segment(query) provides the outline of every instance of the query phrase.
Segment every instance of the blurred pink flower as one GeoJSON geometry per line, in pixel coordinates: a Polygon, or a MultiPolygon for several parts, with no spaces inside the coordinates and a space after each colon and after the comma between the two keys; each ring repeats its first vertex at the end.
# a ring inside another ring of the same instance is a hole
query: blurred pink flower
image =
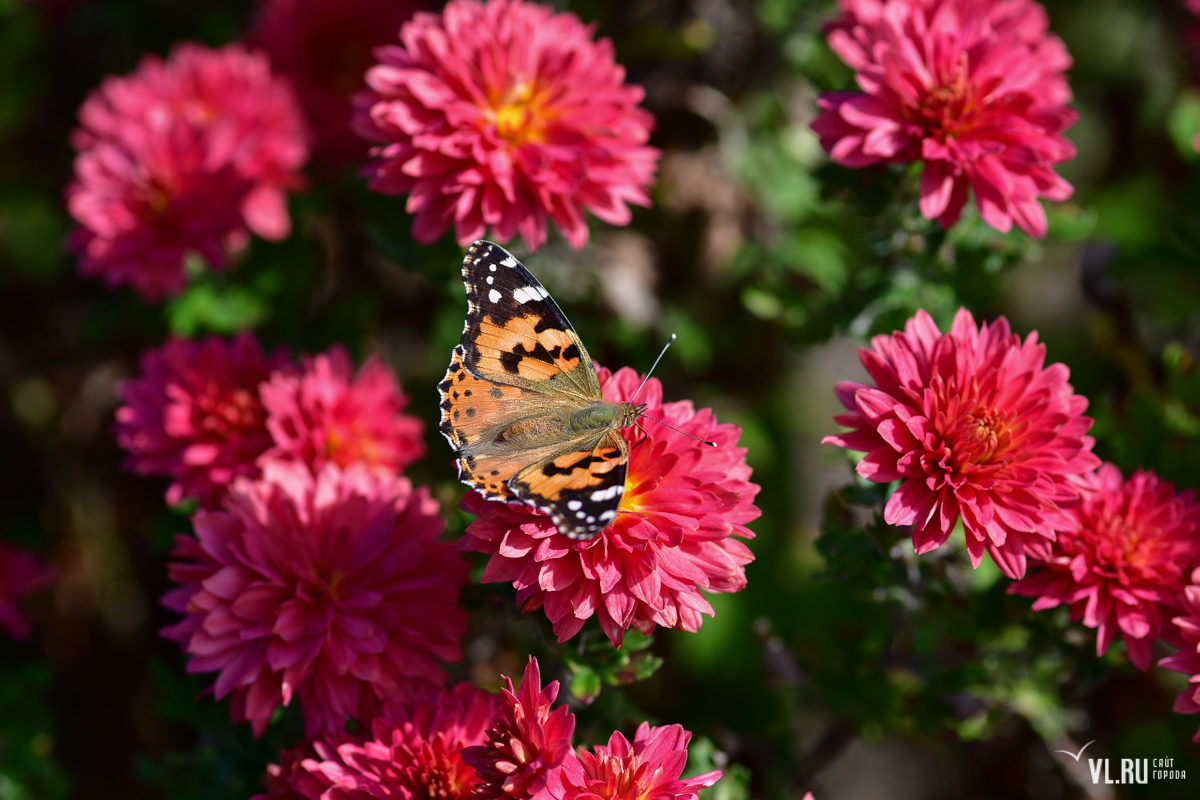
{"type": "Polygon", "coordinates": [[[226,266],[228,251],[242,246],[249,230],[271,241],[285,238],[291,232],[285,193],[303,185],[300,169],[308,158],[303,121],[286,84],[271,76],[266,58],[232,45],[216,51],[193,43],[177,46],[166,62],[149,55],[132,75],[107,78],[79,110],[80,127],[71,138],[76,149],[75,180],[67,189],[67,206],[79,225],[71,238],[80,255],[80,273],[104,278],[109,287],[129,283],[149,302],[180,292],[185,284],[184,258],[195,251],[213,268],[226,266]]]}
{"type": "Polygon", "coordinates": [[[501,697],[503,709],[489,731],[485,742],[462,750],[462,760],[475,770],[480,781],[474,792],[475,800],[550,800],[546,788],[547,778],[571,751],[571,740],[576,720],[565,704],[552,711],[551,706],[558,694],[559,683],[555,680],[542,689],[540,670],[537,660],[531,656],[525,671],[518,695],[510,678],[505,675],[501,697]]]}
{"type": "Polygon", "coordinates": [[[353,463],[361,463],[377,470],[398,472],[424,455],[423,424],[418,418],[400,413],[408,402],[392,372],[376,358],[369,359],[355,376],[352,363],[344,348],[335,345],[325,354],[305,358],[301,372],[277,372],[261,386],[262,403],[267,413],[266,425],[275,445],[259,458],[260,465],[272,460],[300,461],[317,470],[327,462],[346,467],[353,463]]]}
{"type": "Polygon", "coordinates": [[[27,640],[32,632],[32,624],[19,605],[23,599],[52,581],[54,573],[34,555],[4,541],[0,541],[0,630],[19,641],[27,640]]]}
{"type": "Polygon", "coordinates": [[[1048,22],[1043,8],[1033,0],[841,0],[842,15],[828,26],[829,46],[855,71],[861,92],[832,92],[817,101],[822,112],[812,125],[834,161],[853,168],[883,163],[924,161],[920,188],[921,214],[948,227],[958,220],[970,186],[984,221],[1001,232],[1009,231],[1013,223],[1031,236],[1044,237],[1048,221],[1038,198],[1060,201],[1070,198],[1074,188],[1054,172],[1054,165],[1075,157],[1075,147],[1061,133],[1073,124],[1078,114],[1066,105],[1072,96],[1063,73],[1072,62],[1061,40],[1047,32],[1048,22]]]}
{"type": "Polygon", "coordinates": [[[123,405],[116,411],[114,433],[120,446],[128,452],[124,467],[139,474],[164,476],[173,480],[167,491],[166,500],[173,505],[195,496],[203,507],[216,507],[235,476],[258,476],[259,472],[254,460],[272,444],[258,387],[273,371],[287,368],[288,360],[282,349],[266,358],[257,340],[248,332],[229,340],[213,336],[197,342],[170,337],[161,349],[147,349],[141,359],[141,376],[125,381],[120,389],[123,405]]]}
{"type": "Polygon", "coordinates": [[[376,145],[368,171],[373,189],[388,194],[408,194],[407,211],[415,215],[413,234],[419,242],[432,243],[453,223],[457,240],[462,246],[482,236],[490,225],[493,238],[505,243],[519,232],[532,250],[546,242],[547,217],[555,221],[573,248],[581,248],[588,238],[585,210],[613,225],[627,225],[632,217],[626,203],[649,206],[647,187],[652,183],[659,151],[646,145],[654,118],[640,106],[643,89],[624,83],[625,71],[615,63],[609,40],[593,41],[593,30],[573,15],[519,0],[451,0],[440,15],[419,12],[400,32],[401,45],[376,49],[380,63],[367,73],[368,92],[356,98],[356,128],[376,145]]]}
{"type": "Polygon", "coordinates": [[[1122,635],[1132,662],[1142,671],[1150,667],[1153,645],[1162,630],[1161,611],[1177,608],[1186,576],[1200,561],[1200,538],[1197,534],[1200,512],[1192,491],[1177,494],[1171,484],[1159,480],[1153,473],[1138,471],[1126,482],[1116,466],[1104,463],[1096,473],[1081,477],[1085,501],[1075,512],[1080,524],[1077,531],[1061,531],[1049,557],[1033,575],[1009,586],[1008,592],[1037,598],[1032,609],[1041,610],[1068,602],[1074,620],[1082,620],[1087,627],[1098,628],[1097,655],[1104,655],[1118,630],[1122,635]]]}
{"type": "Polygon", "coordinates": [[[632,744],[619,731],[612,734],[606,746],[598,744],[591,753],[581,748],[578,753],[571,753],[550,782],[550,793],[554,800],[642,800],[647,797],[656,800],[698,800],[698,790],[713,784],[722,776],[720,771],[709,772],[684,780],[679,780],[687,761],[687,748],[692,734],[677,724],[652,728],[644,722],[637,728],[632,744]]]}
{"type": "Polygon", "coordinates": [[[501,713],[498,698],[467,683],[460,683],[451,690],[444,690],[433,699],[416,705],[410,714],[399,710],[394,718],[378,717],[371,723],[370,736],[361,739],[342,737],[343,743],[337,746],[319,740],[312,745],[319,756],[303,760],[288,771],[289,785],[299,796],[317,800],[470,800],[476,781],[475,772],[463,762],[459,751],[484,740],[486,731],[494,717],[501,713]]]}
{"type": "MultiPolygon", "coordinates": [[[[1189,685],[1176,699],[1174,709],[1177,713],[1188,714],[1200,713],[1200,567],[1191,573],[1190,582],[1181,593],[1179,599],[1184,613],[1173,618],[1165,637],[1179,648],[1179,652],[1160,660],[1159,665],[1187,675],[1189,685]]],[[[1192,741],[1200,742],[1200,730],[1198,730],[1192,741]]]]}
{"type": "Polygon", "coordinates": [[[329,463],[314,475],[304,464],[269,462],[260,481],[241,479],[228,492],[223,511],[199,511],[193,519],[196,537],[178,535],[169,577],[180,586],[164,595],[163,604],[186,619],[163,630],[163,635],[181,643],[190,656],[189,673],[220,671],[214,689],[218,700],[230,694],[234,721],[251,720],[256,736],[264,731],[274,710],[299,694],[310,738],[319,731],[341,731],[348,716],[362,719],[397,703],[405,703],[444,683],[446,676],[438,660],[458,660],[467,616],[456,604],[468,570],[452,544],[436,540],[444,525],[426,489],[413,490],[408,479],[382,477],[357,464],[343,470],[329,463]]]}
{"type": "Polygon", "coordinates": [[[250,44],[266,50],[275,71],[288,79],[303,109],[313,135],[314,155],[333,166],[366,159],[367,145],[350,127],[353,111],[351,96],[365,87],[364,74],[373,62],[372,48],[395,40],[401,25],[410,19],[414,11],[426,5],[415,0],[261,0],[248,39],[250,44]]]}
{"type": "MultiPolygon", "coordinates": [[[[475,491],[465,494],[462,507],[481,516],[468,526],[461,546],[492,555],[481,579],[486,582],[512,582],[517,589],[517,601],[526,613],[543,607],[560,642],[577,634],[589,617],[595,615],[608,638],[618,647],[630,626],[649,634],[658,625],[695,632],[712,608],[698,591],[737,592],[746,586],[744,566],[754,559],[747,546],[731,537],[754,538],[746,524],[761,514],[752,502],[760,487],[750,482],[751,468],[745,464],[745,450],[735,446],[741,431],[735,424],[717,424],[710,410],[695,411],[689,401],[663,404],[661,383],[651,379],[638,399],[647,404],[646,417],[660,419],[691,435],[716,442],[715,449],[645,419],[641,430],[625,431],[631,449],[624,493],[617,518],[606,532],[589,541],[573,541],[559,534],[548,517],[528,506],[483,500],[475,491]]],[[[599,373],[604,398],[612,401],[629,401],[641,382],[637,373],[627,367],[614,374],[603,368],[599,373]]]]}
{"type": "Polygon", "coordinates": [[[860,359],[876,385],[841,382],[836,393],[849,412],[834,419],[852,431],[827,437],[822,441],[867,454],[856,467],[859,474],[876,483],[903,481],[887,502],[884,517],[890,525],[914,525],[913,540],[916,553],[927,553],[945,542],[961,516],[972,566],[978,567],[986,549],[1007,577],[1018,578],[1025,574],[1027,553],[1046,559],[1057,532],[1076,531],[1079,523],[1072,511],[1081,501],[1075,478],[1098,467],[1087,432],[1093,420],[1083,415],[1088,400],[1073,393],[1064,364],[1044,365],[1045,350],[1032,332],[1023,343],[1002,318],[978,327],[967,309],[960,309],[948,334],[943,335],[923,309],[907,322],[905,331],[872,338],[872,349],[860,348],[860,359]]]}

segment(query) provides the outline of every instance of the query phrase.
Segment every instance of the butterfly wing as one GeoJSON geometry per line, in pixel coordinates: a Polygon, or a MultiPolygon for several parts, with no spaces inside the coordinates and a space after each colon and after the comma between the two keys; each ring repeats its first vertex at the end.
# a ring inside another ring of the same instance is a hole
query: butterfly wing
{"type": "Polygon", "coordinates": [[[609,430],[598,438],[579,447],[565,451],[525,468],[510,481],[510,489],[516,497],[548,514],[560,532],[569,538],[584,540],[594,538],[612,523],[623,495],[628,461],[628,445],[620,430],[609,430]]]}
{"type": "Polygon", "coordinates": [[[564,314],[546,290],[515,257],[496,244],[480,240],[470,247],[463,261],[463,277],[469,308],[462,339],[465,367],[476,376],[504,385],[517,386],[540,393],[580,399],[602,397],[598,377],[587,351],[564,314]]]}

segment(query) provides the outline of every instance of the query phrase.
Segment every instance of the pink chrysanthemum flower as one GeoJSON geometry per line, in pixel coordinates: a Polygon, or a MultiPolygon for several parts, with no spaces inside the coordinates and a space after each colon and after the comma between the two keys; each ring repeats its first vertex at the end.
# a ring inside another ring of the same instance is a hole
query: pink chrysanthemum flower
{"type": "Polygon", "coordinates": [[[53,579],[53,573],[36,556],[4,541],[0,541],[0,631],[19,641],[27,640],[32,632],[32,624],[20,607],[20,602],[29,595],[46,585],[53,579]]]}
{"type": "Polygon", "coordinates": [[[335,345],[327,353],[304,359],[301,372],[278,372],[259,388],[274,446],[259,459],[260,464],[273,460],[291,460],[306,463],[316,471],[326,462],[345,467],[358,462],[378,470],[398,472],[423,456],[426,450],[422,439],[423,423],[418,418],[400,413],[408,403],[394,375],[376,358],[369,359],[355,375],[352,363],[344,348],[335,345]]]}
{"type": "Polygon", "coordinates": [[[129,452],[124,467],[140,474],[164,476],[173,480],[166,493],[168,503],[175,504],[190,496],[198,499],[203,507],[217,506],[234,477],[259,475],[254,460],[272,444],[258,387],[273,371],[287,368],[288,360],[281,350],[266,358],[257,340],[247,332],[231,340],[211,336],[199,342],[172,338],[160,349],[148,349],[141,358],[141,376],[124,382],[120,389],[123,404],[116,412],[114,433],[120,446],[129,452]]]}
{"type": "Polygon", "coordinates": [[[436,540],[444,524],[424,487],[414,491],[408,479],[379,476],[360,464],[342,470],[331,463],[314,474],[303,464],[270,462],[259,481],[240,480],[229,490],[223,511],[199,511],[193,519],[197,537],[179,536],[169,577],[181,586],[165,595],[162,603],[186,617],[162,634],[181,643],[190,657],[188,672],[220,671],[214,688],[217,700],[231,694],[234,721],[251,720],[256,736],[263,732],[275,708],[299,694],[309,734],[342,730],[347,717],[363,717],[389,705],[406,702],[446,681],[439,660],[458,660],[466,616],[456,603],[468,569],[452,544],[436,540]]]}
{"type": "Polygon", "coordinates": [[[859,474],[876,483],[903,481],[887,503],[884,517],[890,525],[914,525],[913,540],[916,553],[927,553],[945,542],[961,517],[971,563],[977,568],[986,549],[1009,578],[1024,576],[1027,552],[1045,559],[1057,532],[1077,530],[1078,523],[1072,510],[1081,500],[1074,478],[1095,469],[1099,461],[1091,452],[1093,440],[1085,435],[1092,421],[1083,415],[1088,400],[1075,394],[1067,381],[1070,372],[1062,363],[1044,367],[1045,350],[1032,332],[1023,343],[1003,318],[977,327],[971,313],[960,308],[949,333],[944,335],[923,309],[907,322],[905,331],[873,338],[872,349],[860,348],[860,357],[875,386],[842,381],[835,390],[849,412],[834,419],[853,431],[828,437],[822,441],[867,454],[856,467],[859,474]]]}
{"type": "Polygon", "coordinates": [[[654,119],[640,107],[643,89],[624,83],[625,71],[615,63],[609,40],[592,41],[593,31],[573,15],[519,0],[451,0],[440,15],[419,12],[400,32],[401,46],[380,47],[376,52],[381,63],[367,73],[368,92],[356,99],[358,131],[377,145],[368,171],[373,189],[387,194],[408,194],[407,211],[415,215],[413,234],[420,243],[436,241],[453,223],[458,242],[463,245],[482,237],[490,225],[493,238],[505,243],[519,232],[529,247],[537,250],[546,240],[547,218],[553,220],[576,250],[587,242],[586,210],[612,225],[628,225],[631,215],[626,203],[649,206],[646,188],[652,183],[659,152],[646,145],[654,119]]]}
{"type": "Polygon", "coordinates": [[[619,732],[614,732],[606,745],[597,745],[592,753],[582,749],[568,757],[549,783],[550,793],[554,800],[645,800],[698,800],[698,790],[714,784],[722,775],[719,770],[680,781],[687,759],[687,747],[692,734],[677,724],[652,728],[644,721],[637,729],[632,744],[619,732]]]}
{"type": "MultiPolygon", "coordinates": [[[[1179,648],[1179,652],[1160,660],[1159,665],[1189,676],[1189,685],[1176,699],[1174,709],[1177,713],[1188,714],[1200,713],[1200,567],[1190,575],[1190,584],[1185,587],[1179,598],[1183,614],[1172,619],[1165,637],[1179,648]]],[[[1198,730],[1192,741],[1200,742],[1200,730],[1198,730]]]]}
{"type": "Polygon", "coordinates": [[[248,41],[267,52],[275,71],[288,79],[303,109],[313,135],[315,156],[334,166],[366,158],[367,146],[350,127],[353,112],[351,96],[365,87],[364,74],[373,62],[372,48],[394,41],[401,27],[423,3],[407,0],[263,0],[258,9],[248,41]]]}
{"type": "Polygon", "coordinates": [[[855,72],[861,92],[836,92],[823,95],[818,104],[823,111],[812,125],[835,162],[854,168],[883,163],[924,161],[919,197],[922,215],[948,227],[958,220],[970,186],[984,222],[1005,233],[1014,223],[1031,236],[1045,236],[1048,221],[1038,198],[1063,202],[1073,194],[1073,187],[1054,172],[1053,166],[1075,157],[1075,147],[1061,133],[1076,121],[1077,113],[1066,105],[1072,97],[1063,73],[1072,62],[1061,40],[1047,32],[1048,22],[1043,7],[1031,0],[841,0],[842,15],[829,26],[828,44],[855,72]]]}
{"type": "Polygon", "coordinates": [[[474,772],[461,758],[460,751],[484,740],[488,726],[501,711],[498,697],[466,683],[461,683],[451,690],[442,691],[434,699],[417,704],[411,712],[398,711],[394,717],[379,717],[372,722],[370,739],[348,741],[336,747],[318,741],[314,745],[320,757],[302,760],[299,769],[292,768],[289,782],[291,789],[303,797],[317,800],[469,800],[477,780],[474,772]]]}
{"type": "Polygon", "coordinates": [[[185,284],[184,261],[188,252],[196,252],[213,268],[226,266],[228,250],[241,246],[249,230],[271,241],[285,238],[291,232],[285,193],[303,185],[299,170],[308,159],[303,120],[286,84],[271,76],[266,58],[232,45],[216,51],[196,44],[179,45],[165,62],[151,55],[129,76],[108,78],[79,109],[80,126],[71,139],[78,152],[74,181],[67,191],[68,209],[81,226],[73,233],[73,245],[79,252],[81,274],[102,277],[111,287],[128,283],[151,303],[181,290],[185,284]]]}
{"type": "Polygon", "coordinates": [[[1133,664],[1143,671],[1150,667],[1153,646],[1162,632],[1162,611],[1177,608],[1186,577],[1200,560],[1200,510],[1191,491],[1176,494],[1173,486],[1150,473],[1139,471],[1126,481],[1116,466],[1105,463],[1097,472],[1079,479],[1085,488],[1083,504],[1075,511],[1079,521],[1078,530],[1060,532],[1051,555],[1037,572],[1008,588],[1009,593],[1035,597],[1034,611],[1070,603],[1072,618],[1098,630],[1097,655],[1104,655],[1118,630],[1121,634],[1133,664]]]}
{"type": "Polygon", "coordinates": [[[480,781],[474,792],[475,800],[550,800],[545,787],[548,776],[570,752],[575,719],[565,704],[551,711],[551,706],[558,694],[559,683],[555,680],[542,689],[540,670],[537,660],[530,656],[518,695],[510,678],[504,676],[505,686],[502,690],[503,713],[496,719],[483,744],[463,749],[462,759],[475,770],[480,781]]]}
{"type": "MultiPolygon", "coordinates": [[[[594,614],[608,638],[618,647],[630,626],[649,634],[658,625],[695,632],[712,608],[699,592],[738,592],[746,586],[744,566],[754,559],[748,548],[734,537],[754,538],[746,525],[761,514],[752,501],[760,488],[751,482],[744,449],[736,447],[741,428],[731,424],[718,424],[708,408],[697,412],[689,401],[663,404],[661,383],[651,378],[637,399],[647,405],[646,417],[662,420],[690,435],[717,443],[713,448],[644,419],[641,430],[625,431],[631,450],[624,495],[612,527],[593,540],[581,542],[562,537],[548,517],[528,506],[485,500],[475,492],[465,494],[462,507],[481,516],[467,527],[463,547],[492,555],[482,577],[485,582],[512,581],[525,613],[543,607],[560,642],[573,637],[594,614]]],[[[603,368],[599,372],[603,396],[610,401],[630,401],[641,381],[637,373],[625,367],[614,374],[603,368]]]]}

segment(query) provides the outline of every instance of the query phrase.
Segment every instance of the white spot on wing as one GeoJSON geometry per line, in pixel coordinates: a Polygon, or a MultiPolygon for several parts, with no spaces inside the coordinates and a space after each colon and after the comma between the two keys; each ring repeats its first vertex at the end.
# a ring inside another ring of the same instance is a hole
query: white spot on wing
{"type": "Polygon", "coordinates": [[[624,488],[622,484],[616,484],[605,489],[602,489],[592,492],[590,499],[594,502],[598,503],[608,501],[622,494],[624,488]]]}
{"type": "Polygon", "coordinates": [[[517,261],[510,255],[503,259],[500,263],[507,267],[517,267],[517,261]]]}
{"type": "Polygon", "coordinates": [[[539,300],[545,298],[548,294],[545,289],[539,286],[525,286],[517,289],[513,291],[513,298],[522,304],[527,302],[539,300]]]}
{"type": "Polygon", "coordinates": [[[494,282],[494,277],[489,275],[487,278],[487,284],[492,285],[494,282]]]}
{"type": "Polygon", "coordinates": [[[492,289],[489,293],[489,300],[493,303],[498,303],[502,296],[498,290],[492,289]]]}
{"type": "Polygon", "coordinates": [[[570,510],[575,511],[579,510],[582,506],[582,502],[578,500],[572,500],[567,503],[567,506],[570,510]]]}

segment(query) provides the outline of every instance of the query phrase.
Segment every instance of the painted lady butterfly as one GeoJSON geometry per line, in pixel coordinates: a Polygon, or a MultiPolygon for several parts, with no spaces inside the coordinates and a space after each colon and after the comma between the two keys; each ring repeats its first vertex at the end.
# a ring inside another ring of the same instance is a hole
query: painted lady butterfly
{"type": "Polygon", "coordinates": [[[595,367],[584,346],[556,302],[520,262],[500,246],[479,239],[467,250],[462,270],[469,308],[460,344],[455,346],[448,372],[440,385],[441,431],[456,451],[460,480],[492,500],[524,502],[548,514],[560,533],[575,540],[595,538],[615,520],[625,485],[629,449],[621,429],[636,423],[646,406],[604,400],[595,367]]]}

